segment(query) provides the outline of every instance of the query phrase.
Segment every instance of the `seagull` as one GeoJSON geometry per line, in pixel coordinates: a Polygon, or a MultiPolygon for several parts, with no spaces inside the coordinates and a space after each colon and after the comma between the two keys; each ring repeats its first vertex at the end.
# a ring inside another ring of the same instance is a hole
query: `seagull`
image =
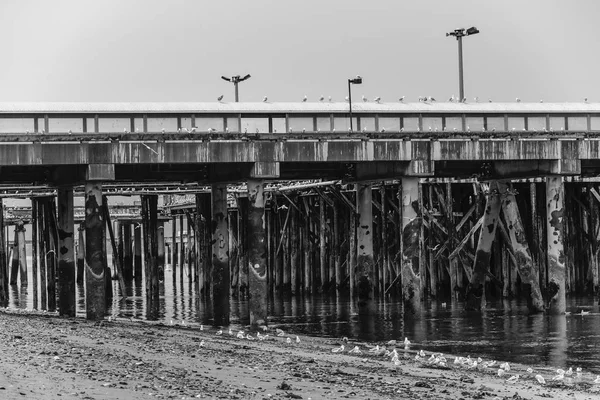
{"type": "Polygon", "coordinates": [[[277,327],[276,332],[278,337],[280,337],[284,336],[284,331],[278,328],[277,327]]]}
{"type": "Polygon", "coordinates": [[[478,103],[479,98],[477,97],[475,97],[474,100],[475,103],[478,103]]]}
{"type": "Polygon", "coordinates": [[[254,338],[249,334],[247,334],[246,337],[247,340],[254,340],[254,338]]]}
{"type": "Polygon", "coordinates": [[[330,96],[328,96],[328,101],[331,102],[332,102],[332,97],[330,96]]]}
{"type": "Polygon", "coordinates": [[[223,331],[222,330],[218,330],[216,333],[216,335],[222,335],[223,333],[223,331]]]}
{"type": "Polygon", "coordinates": [[[225,130],[226,133],[229,133],[230,132],[228,127],[226,127],[225,130]]]}
{"type": "Polygon", "coordinates": [[[199,345],[200,347],[204,347],[205,343],[204,339],[203,341],[202,339],[199,345]]]}
{"type": "Polygon", "coordinates": [[[489,103],[492,103],[492,99],[490,97],[488,100],[489,103]]]}
{"type": "Polygon", "coordinates": [[[308,99],[306,95],[304,96],[302,101],[305,102],[307,102],[308,99]]]}
{"type": "Polygon", "coordinates": [[[508,372],[509,370],[510,372],[510,366],[508,362],[504,362],[506,363],[501,364],[499,367],[503,369],[508,372]]]}
{"type": "Polygon", "coordinates": [[[71,135],[72,135],[72,131],[70,130],[68,130],[68,134],[71,135]]]}
{"type": "Polygon", "coordinates": [[[288,337],[286,340],[287,345],[288,344],[291,344],[292,342],[291,338],[288,337]]]}
{"type": "Polygon", "coordinates": [[[598,384],[600,384],[600,375],[597,375],[597,376],[593,382],[593,383],[598,384]]]}
{"type": "Polygon", "coordinates": [[[225,95],[220,95],[217,99],[219,102],[222,101],[222,100],[224,96],[225,95]]]}
{"type": "Polygon", "coordinates": [[[380,103],[381,99],[381,97],[375,97],[374,101],[377,103],[380,103]]]}
{"type": "Polygon", "coordinates": [[[297,335],[296,337],[296,343],[300,343],[301,342],[299,337],[297,335]]]}
{"type": "Polygon", "coordinates": [[[367,102],[368,100],[363,94],[362,97],[363,102],[367,102]]]}
{"type": "Polygon", "coordinates": [[[542,100],[541,98],[540,103],[543,103],[543,99],[542,100]]]}
{"type": "Polygon", "coordinates": [[[377,346],[373,347],[370,349],[369,350],[370,353],[374,353],[379,352],[380,348],[379,349],[379,345],[375,345],[377,346]]]}
{"type": "Polygon", "coordinates": [[[244,334],[244,332],[243,331],[239,331],[237,335],[236,336],[237,338],[242,339],[245,337],[244,334]]]}
{"type": "Polygon", "coordinates": [[[588,98],[586,98],[588,97],[584,98],[584,102],[587,103],[588,102],[588,98]]]}
{"type": "Polygon", "coordinates": [[[334,353],[342,352],[344,349],[344,345],[342,345],[344,344],[340,345],[340,347],[333,348],[332,351],[334,353]]]}
{"type": "Polygon", "coordinates": [[[529,367],[528,369],[527,367],[527,373],[533,373],[533,369],[529,367]]]}
{"type": "Polygon", "coordinates": [[[552,378],[552,381],[556,381],[563,380],[564,378],[564,374],[558,374],[552,378]]]}
{"type": "Polygon", "coordinates": [[[521,99],[520,98],[516,98],[516,102],[521,102],[521,99]]]}
{"type": "Polygon", "coordinates": [[[518,374],[511,377],[506,380],[507,383],[511,383],[512,384],[517,382],[519,378],[518,374]]]}
{"type": "Polygon", "coordinates": [[[448,102],[454,102],[455,98],[453,94],[448,100],[448,102]]]}
{"type": "Polygon", "coordinates": [[[405,98],[405,96],[403,96],[399,98],[399,102],[403,102],[405,98]]]}
{"type": "Polygon", "coordinates": [[[268,101],[268,97],[266,96],[263,97],[263,102],[267,102],[268,101]]]}
{"type": "Polygon", "coordinates": [[[204,329],[204,327],[201,323],[200,327],[200,331],[203,331],[204,329]]]}
{"type": "Polygon", "coordinates": [[[347,102],[349,101],[349,97],[347,95],[345,98],[346,103],[347,102]]]}
{"type": "Polygon", "coordinates": [[[436,99],[430,96],[427,98],[427,101],[431,102],[435,102],[436,100],[436,99]]]}
{"type": "Polygon", "coordinates": [[[588,311],[581,310],[580,316],[581,314],[581,316],[588,315],[591,313],[588,311]]]}
{"type": "Polygon", "coordinates": [[[539,374],[535,376],[535,379],[541,384],[545,384],[546,382],[544,378],[542,378],[544,377],[543,376],[539,375],[539,374]]]}
{"type": "Polygon", "coordinates": [[[505,370],[501,368],[499,368],[497,372],[497,375],[500,377],[504,375],[505,374],[505,370]]]}
{"type": "Polygon", "coordinates": [[[565,375],[570,376],[572,376],[573,372],[573,370],[571,366],[566,372],[565,370],[565,375]]]}
{"type": "Polygon", "coordinates": [[[349,351],[349,353],[354,354],[361,354],[361,351],[358,346],[355,346],[354,348],[349,351]]]}
{"type": "Polygon", "coordinates": [[[325,98],[324,97],[322,94],[319,99],[319,101],[323,102],[325,98]]]}
{"type": "Polygon", "coordinates": [[[161,131],[161,133],[165,134],[164,133],[166,132],[164,128],[162,128],[161,131]]]}

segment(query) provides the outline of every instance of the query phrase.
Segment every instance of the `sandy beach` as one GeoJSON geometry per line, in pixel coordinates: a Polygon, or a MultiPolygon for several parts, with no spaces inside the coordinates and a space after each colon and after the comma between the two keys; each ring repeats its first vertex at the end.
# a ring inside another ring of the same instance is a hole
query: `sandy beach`
{"type": "Polygon", "coordinates": [[[110,320],[97,323],[79,319],[64,319],[53,315],[2,310],[0,317],[2,363],[0,369],[0,398],[7,399],[188,399],[195,398],[218,399],[546,399],[600,399],[600,385],[592,382],[595,377],[584,371],[581,376],[552,382],[549,370],[528,373],[525,366],[514,365],[501,377],[496,376],[501,359],[492,367],[484,367],[482,362],[476,367],[454,364],[454,357],[446,354],[447,366],[432,365],[428,361],[431,354],[427,351],[424,359],[416,362],[415,357],[421,349],[414,342],[407,351],[399,337],[397,344],[360,342],[351,340],[301,336],[286,331],[281,337],[273,327],[258,333],[269,336],[262,340],[257,339],[257,332],[244,332],[244,339],[238,338],[239,329],[230,334],[226,327],[220,336],[217,328],[175,322],[171,325],[125,319],[110,320]],[[547,383],[541,386],[533,377],[540,373],[545,376],[547,383]],[[389,354],[396,347],[398,362],[392,362],[389,354]],[[514,384],[506,379],[518,374],[519,378],[514,384]],[[361,354],[349,354],[356,345],[361,354]],[[332,352],[344,345],[344,351],[332,352]]]}

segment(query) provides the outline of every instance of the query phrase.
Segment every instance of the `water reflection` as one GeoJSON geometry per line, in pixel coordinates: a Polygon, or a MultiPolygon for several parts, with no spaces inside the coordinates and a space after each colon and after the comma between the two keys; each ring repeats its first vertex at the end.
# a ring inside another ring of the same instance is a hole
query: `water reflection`
{"type": "MultiPolygon", "coordinates": [[[[563,316],[529,315],[526,302],[511,300],[489,301],[483,313],[465,311],[462,303],[428,302],[423,318],[415,320],[404,320],[401,301],[373,302],[368,313],[360,312],[355,303],[343,296],[317,296],[311,297],[271,296],[269,307],[270,324],[292,332],[341,338],[346,336],[367,342],[410,339],[414,348],[453,354],[477,356],[527,364],[540,364],[555,368],[559,367],[580,366],[589,372],[600,373],[600,313],[592,298],[569,298],[567,306],[573,315],[563,316]],[[590,315],[577,315],[582,308],[590,311],[590,315]]],[[[128,296],[125,300],[116,295],[106,307],[111,315],[127,318],[160,320],[167,323],[171,320],[207,324],[212,323],[212,306],[198,292],[197,287],[186,275],[173,281],[172,274],[166,274],[165,281],[160,283],[160,299],[153,305],[146,304],[145,286],[139,281],[130,282],[126,289],[128,296]]],[[[10,289],[9,307],[22,309],[33,307],[33,289],[14,285],[10,289]]],[[[248,301],[232,299],[231,304],[231,316],[234,329],[248,324],[248,301]]],[[[85,295],[83,286],[78,286],[76,294],[78,317],[85,317],[85,295]]],[[[116,280],[113,284],[113,293],[121,293],[116,280]]]]}

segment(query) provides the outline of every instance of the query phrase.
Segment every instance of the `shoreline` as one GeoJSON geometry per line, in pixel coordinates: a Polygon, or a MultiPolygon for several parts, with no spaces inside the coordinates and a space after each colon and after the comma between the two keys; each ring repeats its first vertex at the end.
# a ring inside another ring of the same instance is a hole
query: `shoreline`
{"type": "Polygon", "coordinates": [[[222,335],[216,335],[217,329],[198,325],[168,325],[122,318],[93,322],[78,318],[68,319],[48,314],[1,311],[0,326],[4,339],[0,345],[3,355],[0,379],[0,398],[55,399],[140,399],[144,398],[187,399],[195,398],[266,399],[300,398],[307,399],[471,399],[592,399],[600,397],[600,384],[591,383],[595,377],[584,371],[581,380],[552,382],[546,367],[527,374],[525,366],[515,364],[501,377],[496,376],[500,359],[494,367],[483,368],[481,364],[471,369],[453,364],[454,357],[447,355],[447,367],[430,365],[427,361],[432,354],[426,350],[424,359],[415,362],[415,356],[421,349],[415,343],[405,352],[403,342],[395,345],[399,360],[394,364],[381,348],[379,353],[369,352],[369,346],[385,346],[389,352],[393,345],[322,337],[299,335],[299,344],[293,331],[278,337],[273,328],[258,333],[270,335],[264,340],[256,340],[257,332],[250,332],[253,340],[237,338],[237,329],[231,337],[225,328],[222,335]],[[541,386],[533,377],[540,372],[548,382],[541,386]],[[521,375],[516,383],[507,383],[506,379],[517,374],[521,375]],[[362,354],[348,354],[356,345],[362,354]],[[332,351],[342,345],[345,351],[336,353],[332,351]]]}

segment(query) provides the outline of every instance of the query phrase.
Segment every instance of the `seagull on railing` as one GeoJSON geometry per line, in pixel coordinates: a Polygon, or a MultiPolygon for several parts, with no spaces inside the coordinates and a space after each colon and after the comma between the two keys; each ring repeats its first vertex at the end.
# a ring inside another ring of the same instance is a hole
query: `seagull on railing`
{"type": "Polygon", "coordinates": [[[307,102],[308,99],[306,95],[304,96],[302,101],[305,102],[307,102]]]}
{"type": "Polygon", "coordinates": [[[322,94],[319,99],[319,101],[323,102],[325,98],[322,94]]]}
{"type": "Polygon", "coordinates": [[[381,97],[377,96],[379,97],[375,97],[374,101],[377,103],[380,103],[381,99],[381,97]]]}
{"type": "Polygon", "coordinates": [[[521,99],[520,98],[516,98],[516,102],[521,102],[521,99]]]}
{"type": "Polygon", "coordinates": [[[405,96],[403,96],[399,98],[399,102],[403,102],[405,98],[405,96]]]}
{"type": "Polygon", "coordinates": [[[220,103],[224,97],[224,95],[220,95],[217,99],[220,103]]]}
{"type": "Polygon", "coordinates": [[[347,102],[349,101],[349,97],[347,95],[345,98],[346,103],[347,102]]]}
{"type": "Polygon", "coordinates": [[[268,100],[267,96],[264,96],[262,101],[265,102],[269,101],[268,100]]]}
{"type": "Polygon", "coordinates": [[[367,96],[362,95],[362,100],[363,102],[367,102],[369,100],[365,97],[367,96]]]}

